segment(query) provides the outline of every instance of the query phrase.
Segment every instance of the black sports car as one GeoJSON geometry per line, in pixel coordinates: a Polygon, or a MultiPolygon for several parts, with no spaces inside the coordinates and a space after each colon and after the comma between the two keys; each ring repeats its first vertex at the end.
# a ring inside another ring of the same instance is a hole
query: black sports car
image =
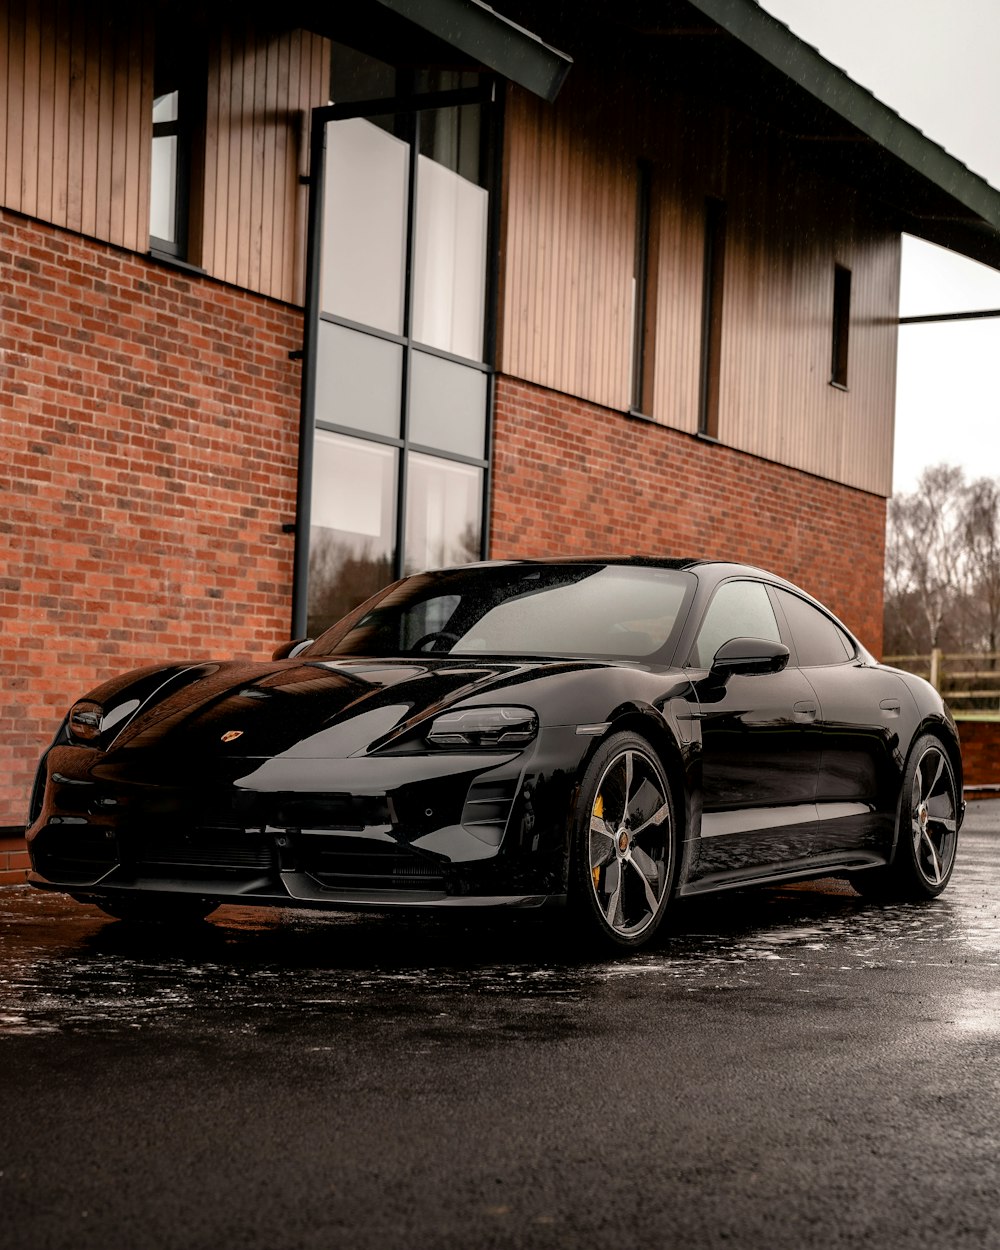
{"type": "Polygon", "coordinates": [[[485,563],[413,576],[391,585],[312,642],[280,646],[271,662],[196,662],[143,669],[103,684],[73,706],[39,767],[27,834],[35,886],[67,892],[120,918],[202,918],[222,902],[336,908],[569,906],[581,924],[614,943],[635,947],[652,937],[672,897],[821,875],[845,874],[862,894],[919,899],[937,896],[950,879],[963,812],[961,756],[954,722],[936,691],[921,679],[881,665],[818,603],[784,580],[752,567],[703,560],[581,559],[485,563]]]}

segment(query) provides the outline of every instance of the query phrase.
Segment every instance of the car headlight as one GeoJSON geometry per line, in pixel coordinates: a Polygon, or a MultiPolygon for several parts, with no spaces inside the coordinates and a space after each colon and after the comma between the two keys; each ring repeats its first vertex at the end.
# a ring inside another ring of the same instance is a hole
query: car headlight
{"type": "Polygon", "coordinates": [[[446,712],[436,717],[427,732],[426,739],[430,745],[442,747],[490,748],[520,747],[532,741],[538,732],[538,718],[533,710],[523,707],[502,706],[498,707],[474,707],[446,712]]]}
{"type": "Polygon", "coordinates": [[[89,700],[80,700],[71,709],[68,716],[67,727],[71,739],[83,743],[91,743],[99,737],[102,729],[103,709],[99,704],[89,700]]]}

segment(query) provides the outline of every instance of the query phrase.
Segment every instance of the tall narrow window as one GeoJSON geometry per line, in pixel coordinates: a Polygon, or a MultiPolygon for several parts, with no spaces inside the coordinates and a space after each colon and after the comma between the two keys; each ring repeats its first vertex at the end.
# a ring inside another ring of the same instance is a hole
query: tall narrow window
{"type": "Polygon", "coordinates": [[[846,389],[848,384],[849,335],[852,271],[840,265],[835,265],[832,336],[831,385],[846,389]]]}
{"type": "Polygon", "coordinates": [[[150,226],[151,246],[154,250],[180,257],[186,256],[187,242],[186,215],[188,176],[188,148],[181,118],[181,93],[178,88],[155,95],[153,106],[153,128],[150,197],[150,226]]]}
{"type": "Polygon", "coordinates": [[[657,261],[655,232],[651,228],[652,170],[649,162],[640,160],[638,164],[636,203],[636,240],[633,275],[631,408],[633,412],[652,414],[652,381],[654,353],[657,261]]]}
{"type": "MultiPolygon", "coordinates": [[[[481,557],[489,449],[491,375],[488,312],[492,86],[477,76],[442,70],[417,74],[417,95],[408,72],[405,95],[333,105],[315,113],[314,160],[323,162],[321,204],[311,228],[315,275],[307,317],[304,424],[313,430],[308,565],[302,532],[296,554],[296,632],[315,635],[376,588],[405,573],[481,557]]],[[[353,66],[353,82],[365,67],[359,55],[337,55],[336,66],[353,66]]],[[[369,77],[377,87],[387,66],[372,65],[369,77]]]]}
{"type": "Polygon", "coordinates": [[[207,72],[205,47],[197,33],[189,31],[183,36],[179,30],[158,29],[153,90],[149,215],[150,251],[194,264],[200,262],[201,234],[199,210],[203,201],[206,91],[207,72]]]}
{"type": "Polygon", "coordinates": [[[710,198],[706,200],[703,295],[702,345],[699,411],[699,433],[712,438],[718,438],[725,250],[725,205],[721,200],[710,198]]]}

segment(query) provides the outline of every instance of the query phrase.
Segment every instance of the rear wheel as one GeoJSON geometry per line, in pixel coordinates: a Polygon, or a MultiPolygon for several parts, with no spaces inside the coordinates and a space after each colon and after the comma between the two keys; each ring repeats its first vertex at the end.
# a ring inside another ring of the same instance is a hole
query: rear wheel
{"type": "Polygon", "coordinates": [[[670,786],[663,766],[649,743],[637,734],[624,732],[612,736],[598,749],[583,778],[577,811],[573,863],[573,896],[577,910],[592,934],[621,947],[638,947],[650,939],[662,920],[672,891],[676,861],[674,807],[670,786]]]}
{"type": "Polygon", "coordinates": [[[924,735],[914,743],[904,771],[900,800],[895,855],[888,867],[852,875],[851,884],[866,897],[906,900],[919,900],[937,897],[946,887],[953,869],[958,838],[959,800],[953,768],[943,744],[932,735],[924,735]]]}
{"type": "Polygon", "coordinates": [[[137,894],[111,898],[92,899],[100,909],[113,918],[135,924],[160,925],[182,925],[200,922],[220,905],[214,900],[180,894],[169,895],[137,894]]]}

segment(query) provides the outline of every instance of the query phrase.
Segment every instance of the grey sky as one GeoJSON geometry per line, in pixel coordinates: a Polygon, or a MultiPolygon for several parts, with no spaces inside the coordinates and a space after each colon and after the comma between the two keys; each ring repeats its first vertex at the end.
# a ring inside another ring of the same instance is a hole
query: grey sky
{"type": "MultiPolygon", "coordinates": [[[[1000,0],[762,0],[760,5],[965,164],[1000,189],[1000,0]]],[[[944,461],[962,465],[970,476],[1000,476],[1000,319],[992,321],[909,327],[900,330],[894,482],[896,491],[911,491],[923,466],[944,461]]],[[[904,241],[901,310],[902,315],[1000,307],[1000,273],[907,237],[904,241]]]]}

